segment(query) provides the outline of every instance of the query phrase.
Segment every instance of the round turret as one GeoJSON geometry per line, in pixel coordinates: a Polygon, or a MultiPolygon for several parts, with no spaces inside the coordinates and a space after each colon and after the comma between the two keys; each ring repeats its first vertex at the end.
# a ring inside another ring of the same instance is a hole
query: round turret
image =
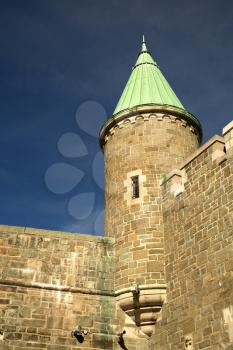
{"type": "Polygon", "coordinates": [[[113,116],[103,126],[100,133],[100,143],[104,153],[105,165],[105,235],[114,238],[116,247],[115,286],[119,304],[148,335],[151,331],[151,325],[155,323],[157,315],[165,299],[166,289],[164,275],[164,235],[161,190],[160,185],[165,175],[173,169],[178,167],[199,146],[201,138],[201,127],[197,119],[190,113],[186,111],[165,79],[146,48],[145,42],[143,42],[142,50],[113,116]]]}

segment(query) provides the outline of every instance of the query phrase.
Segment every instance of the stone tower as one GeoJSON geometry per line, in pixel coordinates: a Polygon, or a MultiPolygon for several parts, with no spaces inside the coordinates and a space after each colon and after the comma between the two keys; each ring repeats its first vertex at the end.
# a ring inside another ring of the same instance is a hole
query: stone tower
{"type": "Polygon", "coordinates": [[[119,305],[128,315],[132,317],[145,333],[150,334],[157,319],[157,314],[166,298],[166,291],[164,271],[164,237],[163,216],[161,208],[161,191],[160,187],[165,175],[174,168],[178,168],[184,159],[198,148],[201,140],[201,127],[199,122],[191,113],[187,112],[175,94],[148,50],[143,36],[142,47],[125,88],[113,114],[102,127],[100,134],[100,143],[104,153],[105,165],[105,236],[115,238],[115,289],[119,305]]]}

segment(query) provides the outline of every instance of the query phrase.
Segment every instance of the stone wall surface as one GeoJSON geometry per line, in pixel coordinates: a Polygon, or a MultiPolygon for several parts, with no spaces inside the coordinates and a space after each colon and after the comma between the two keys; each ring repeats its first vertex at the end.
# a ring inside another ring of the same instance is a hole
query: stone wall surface
{"type": "Polygon", "coordinates": [[[0,229],[0,275],[2,280],[9,280],[33,283],[41,285],[46,284],[61,287],[109,290],[113,290],[113,280],[112,276],[113,266],[112,262],[113,258],[113,254],[109,240],[94,236],[82,234],[67,234],[63,232],[58,232],[41,230],[26,228],[11,228],[2,226],[0,229]]]}
{"type": "Polygon", "coordinates": [[[0,311],[1,323],[0,327],[3,332],[4,339],[0,344],[1,349],[46,349],[51,350],[55,349],[66,350],[77,348],[77,341],[71,337],[71,332],[78,324],[89,332],[83,344],[85,348],[101,348],[100,335],[104,334],[107,341],[112,341],[108,334],[112,333],[111,326],[115,311],[111,294],[113,289],[112,270],[112,253],[111,244],[102,238],[85,235],[63,234],[65,233],[30,229],[5,227],[0,227],[0,311]]]}
{"type": "Polygon", "coordinates": [[[199,146],[198,136],[187,122],[169,115],[146,113],[137,116],[132,120],[127,119],[110,131],[104,148],[105,168],[105,234],[110,237],[115,237],[116,245],[116,269],[115,284],[116,290],[128,287],[137,284],[164,284],[164,253],[163,220],[161,202],[160,182],[164,175],[175,167],[179,166],[183,160],[199,146]],[[140,188],[140,198],[132,199],[131,188],[131,177],[139,174],[140,188]]]}
{"type": "Polygon", "coordinates": [[[167,287],[167,302],[161,311],[160,320],[157,324],[151,339],[151,349],[161,350],[192,349],[210,349],[214,350],[227,349],[233,349],[233,159],[228,152],[224,155],[224,146],[221,139],[203,150],[199,155],[188,162],[180,170],[180,176],[173,176],[162,184],[163,194],[163,208],[165,235],[165,264],[167,287]],[[175,185],[180,182],[183,188],[178,195],[173,191],[175,185]]]}
{"type": "Polygon", "coordinates": [[[139,333],[132,322],[127,329],[128,320],[121,310],[116,308],[113,289],[113,249],[112,242],[103,238],[86,235],[57,232],[15,227],[0,226],[0,350],[9,350],[43,349],[52,350],[97,349],[119,349],[118,338],[115,334],[121,333],[123,329],[128,330],[125,339],[129,349],[147,349],[147,339],[139,333]],[[82,344],[71,336],[71,331],[79,325],[88,332],[82,344]]]}

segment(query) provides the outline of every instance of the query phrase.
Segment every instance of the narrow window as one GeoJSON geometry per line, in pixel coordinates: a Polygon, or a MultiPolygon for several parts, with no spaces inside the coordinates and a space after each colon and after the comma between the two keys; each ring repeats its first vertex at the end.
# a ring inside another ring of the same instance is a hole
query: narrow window
{"type": "Polygon", "coordinates": [[[132,195],[132,198],[139,198],[139,176],[135,176],[131,177],[132,195]]]}

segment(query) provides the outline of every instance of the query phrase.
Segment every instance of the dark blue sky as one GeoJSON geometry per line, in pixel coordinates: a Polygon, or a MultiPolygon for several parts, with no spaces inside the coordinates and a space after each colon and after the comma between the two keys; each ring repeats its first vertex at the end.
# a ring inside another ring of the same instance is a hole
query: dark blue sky
{"type": "Polygon", "coordinates": [[[95,1],[63,0],[0,0],[0,50],[0,118],[1,122],[0,155],[0,224],[26,226],[96,234],[102,234],[103,193],[102,189],[102,161],[96,136],[100,125],[113,111],[135,61],[141,44],[141,37],[144,32],[151,53],[178,96],[187,109],[199,118],[204,130],[204,141],[216,133],[221,134],[222,129],[233,117],[233,40],[233,2],[229,0],[174,0],[95,1]]]}

